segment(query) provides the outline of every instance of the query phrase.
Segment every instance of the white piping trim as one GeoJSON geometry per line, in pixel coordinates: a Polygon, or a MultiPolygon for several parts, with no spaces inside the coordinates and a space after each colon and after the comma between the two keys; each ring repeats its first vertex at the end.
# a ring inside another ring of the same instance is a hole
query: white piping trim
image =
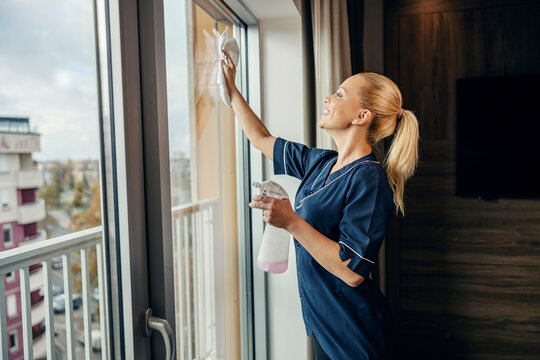
{"type": "Polygon", "coordinates": [[[308,196],[302,199],[301,198],[300,205],[295,209],[297,210],[301,207],[302,207],[304,200],[305,200],[316,194],[326,188],[333,183],[343,176],[356,167],[363,163],[370,162],[375,163],[379,163],[378,161],[366,160],[357,164],[349,169],[344,173],[324,186],[320,189],[308,196]]]}
{"type": "Polygon", "coordinates": [[[375,264],[375,262],[364,257],[359,254],[353,249],[345,243],[343,241],[339,241],[339,243],[345,245],[347,247],[357,255],[361,258],[373,264],[375,264]]]}
{"type": "Polygon", "coordinates": [[[315,186],[315,184],[320,176],[330,164],[332,160],[333,160],[338,157],[336,155],[335,157],[330,159],[326,166],[324,167],[315,180],[312,184],[310,191],[311,189],[312,191],[314,184],[315,186]]]}
{"type": "Polygon", "coordinates": [[[286,161],[286,149],[287,145],[289,142],[287,139],[286,142],[284,146],[283,155],[283,161],[285,174],[289,175],[288,174],[287,172],[286,161]]]}

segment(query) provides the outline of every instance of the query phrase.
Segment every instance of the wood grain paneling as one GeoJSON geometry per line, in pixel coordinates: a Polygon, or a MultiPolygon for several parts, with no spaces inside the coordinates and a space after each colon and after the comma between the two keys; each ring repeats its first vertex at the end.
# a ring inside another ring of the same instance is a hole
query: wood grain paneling
{"type": "Polygon", "coordinates": [[[511,6],[538,2],[538,0],[454,0],[450,1],[432,0],[385,0],[385,14],[388,16],[400,16],[409,15],[428,14],[440,12],[451,12],[476,9],[511,6]]]}
{"type": "Polygon", "coordinates": [[[455,196],[455,84],[457,78],[540,73],[540,2],[504,1],[431,1],[389,0],[385,14],[385,74],[396,82],[402,92],[405,107],[417,115],[420,127],[420,163],[416,175],[406,184],[405,205],[407,215],[391,227],[387,236],[388,267],[387,272],[388,298],[395,313],[398,335],[397,359],[540,359],[540,200],[501,199],[489,202],[455,196]]]}

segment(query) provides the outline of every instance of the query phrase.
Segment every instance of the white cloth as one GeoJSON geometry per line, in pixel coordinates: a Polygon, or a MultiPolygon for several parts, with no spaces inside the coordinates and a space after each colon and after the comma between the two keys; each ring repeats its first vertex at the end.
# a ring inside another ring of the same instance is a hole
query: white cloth
{"type": "MultiPolygon", "coordinates": [[[[221,35],[217,30],[213,29],[216,41],[217,49],[220,59],[223,59],[228,65],[228,61],[225,55],[221,50],[225,50],[228,54],[236,67],[238,66],[239,58],[239,53],[240,53],[238,44],[234,38],[229,39],[227,31],[228,31],[228,26],[221,35]]],[[[225,82],[225,78],[223,72],[222,65],[218,61],[217,81],[220,91],[221,97],[224,103],[229,107],[231,107],[230,98],[225,82]]]]}

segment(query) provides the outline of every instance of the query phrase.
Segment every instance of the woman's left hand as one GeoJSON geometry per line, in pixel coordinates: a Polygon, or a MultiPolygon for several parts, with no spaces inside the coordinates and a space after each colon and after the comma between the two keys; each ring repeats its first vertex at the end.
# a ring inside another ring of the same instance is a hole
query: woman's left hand
{"type": "Polygon", "coordinates": [[[279,228],[288,229],[289,225],[293,222],[298,215],[293,210],[289,199],[278,199],[273,197],[261,195],[256,195],[253,197],[253,201],[248,204],[252,208],[263,209],[263,220],[267,223],[279,228]]]}

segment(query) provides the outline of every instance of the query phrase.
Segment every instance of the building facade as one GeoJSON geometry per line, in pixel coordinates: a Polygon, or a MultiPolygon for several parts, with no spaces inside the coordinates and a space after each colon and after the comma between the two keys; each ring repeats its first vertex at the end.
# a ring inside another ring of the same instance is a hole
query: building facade
{"type": "MultiPolygon", "coordinates": [[[[38,222],[45,219],[46,214],[44,201],[37,199],[36,192],[43,184],[43,177],[42,172],[32,158],[32,153],[40,150],[40,134],[30,132],[29,118],[12,118],[0,117],[0,251],[8,250],[13,248],[45,239],[47,233],[38,230],[38,222]]],[[[24,357],[23,346],[20,280],[19,272],[15,271],[5,276],[6,303],[8,346],[9,359],[20,359],[24,357]]],[[[45,343],[44,339],[45,325],[45,314],[43,292],[43,271],[40,263],[30,267],[30,280],[32,328],[32,333],[34,344],[34,356],[38,358],[45,353],[45,343]]]]}

